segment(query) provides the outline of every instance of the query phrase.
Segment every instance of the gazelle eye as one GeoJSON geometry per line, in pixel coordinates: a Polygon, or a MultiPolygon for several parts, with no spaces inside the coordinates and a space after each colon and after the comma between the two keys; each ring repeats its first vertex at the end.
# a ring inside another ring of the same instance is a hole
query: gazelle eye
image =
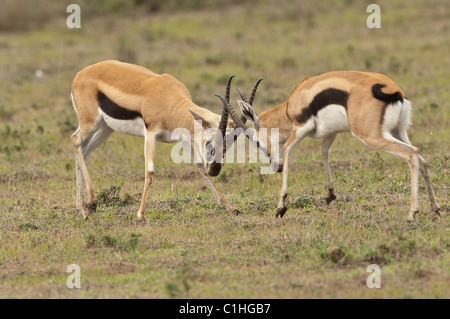
{"type": "Polygon", "coordinates": [[[207,142],[206,141],[205,148],[207,153],[211,153],[208,155],[214,156],[215,154],[215,148],[213,146],[211,141],[207,142]]]}

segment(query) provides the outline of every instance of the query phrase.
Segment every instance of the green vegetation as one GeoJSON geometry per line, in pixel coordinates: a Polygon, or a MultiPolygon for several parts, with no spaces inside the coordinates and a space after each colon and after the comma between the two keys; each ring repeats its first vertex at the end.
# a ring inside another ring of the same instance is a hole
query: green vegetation
{"type": "Polygon", "coordinates": [[[82,29],[66,29],[66,2],[32,1],[4,0],[0,13],[0,298],[118,298],[129,297],[172,298],[303,298],[317,297],[376,298],[449,298],[449,143],[450,55],[449,1],[381,1],[382,29],[366,28],[366,2],[354,1],[321,2],[317,1],[184,1],[180,8],[176,1],[136,0],[126,5],[119,1],[81,1],[82,29]],[[324,174],[320,154],[320,141],[306,139],[293,151],[289,181],[288,211],[283,219],[274,218],[281,175],[259,175],[260,164],[228,164],[214,181],[223,195],[243,213],[237,217],[220,210],[195,168],[188,164],[176,165],[170,161],[171,145],[158,144],[155,165],[156,171],[147,206],[145,223],[136,219],[144,180],[143,139],[115,134],[89,158],[88,165],[99,200],[98,212],[85,222],[75,209],[75,166],[70,136],[78,124],[70,99],[71,80],[85,66],[106,59],[121,59],[145,66],[156,72],[172,74],[187,86],[195,102],[219,113],[222,105],[214,94],[222,94],[229,74],[237,74],[234,84],[248,92],[256,79],[264,76],[254,107],[260,112],[284,102],[293,86],[307,76],[333,70],[352,69],[385,73],[403,89],[414,106],[410,138],[430,165],[430,173],[444,217],[439,221],[432,220],[425,186],[420,176],[418,221],[409,225],[405,220],[409,205],[409,177],[407,164],[394,156],[369,149],[349,134],[340,135],[332,148],[331,164],[337,200],[327,206],[324,174]],[[68,289],[66,267],[71,264],[81,265],[82,289],[68,289]],[[366,267],[373,263],[380,265],[382,289],[368,289],[366,267]]]}

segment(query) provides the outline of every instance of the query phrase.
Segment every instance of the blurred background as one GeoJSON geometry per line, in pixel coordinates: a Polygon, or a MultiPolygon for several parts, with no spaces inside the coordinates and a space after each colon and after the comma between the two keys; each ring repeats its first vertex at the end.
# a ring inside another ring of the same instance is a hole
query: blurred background
{"type": "MultiPolygon", "coordinates": [[[[195,103],[220,113],[222,104],[213,94],[223,94],[227,78],[233,74],[238,75],[232,84],[248,92],[258,78],[264,77],[254,104],[257,113],[285,102],[291,89],[305,77],[329,71],[348,69],[384,73],[401,87],[414,106],[413,121],[421,140],[415,139],[416,130],[410,130],[411,139],[420,148],[433,148],[447,140],[450,55],[450,2],[446,0],[420,1],[378,1],[381,11],[381,28],[369,29],[367,7],[372,1],[343,0],[330,2],[326,1],[250,0],[246,1],[228,0],[201,0],[179,1],[145,0],[123,1],[114,0],[78,1],[81,12],[81,28],[68,29],[66,21],[73,12],[65,12],[73,1],[49,0],[1,0],[0,19],[0,159],[5,176],[3,180],[9,180],[18,165],[25,165],[19,171],[28,171],[29,162],[38,161],[43,175],[48,174],[49,164],[46,159],[53,158],[67,168],[64,173],[72,174],[72,160],[70,136],[79,124],[70,101],[71,82],[78,71],[91,64],[108,59],[115,59],[144,66],[157,73],[169,73],[185,84],[190,91],[195,103]]],[[[108,143],[136,144],[136,159],[126,160],[140,172],[141,140],[131,142],[127,137],[114,135],[108,143]]],[[[234,89],[232,99],[239,98],[234,89]]]]}
{"type": "Polygon", "coordinates": [[[0,297],[201,297],[250,298],[295,297],[448,297],[448,283],[449,139],[450,59],[450,0],[364,0],[308,1],[284,0],[136,0],[132,1],[104,0],[0,0],[0,274],[0,297]],[[156,171],[147,207],[148,224],[140,223],[135,218],[141,195],[144,176],[142,139],[115,134],[89,159],[90,174],[99,198],[98,213],[85,223],[75,209],[75,172],[71,135],[79,124],[70,100],[71,83],[77,72],[89,65],[107,59],[116,59],[144,66],[157,73],[169,73],[185,84],[197,104],[219,113],[223,105],[213,94],[223,94],[228,77],[234,73],[232,100],[237,99],[236,85],[248,93],[257,79],[263,77],[254,105],[258,113],[284,102],[292,88],[307,76],[347,69],[384,73],[400,86],[413,104],[413,124],[408,134],[430,165],[430,173],[442,211],[448,214],[441,223],[432,222],[425,187],[420,182],[420,222],[409,226],[405,222],[410,190],[407,164],[392,155],[370,150],[348,134],[342,134],[333,145],[331,162],[338,200],[328,207],[323,205],[324,179],[319,141],[308,139],[293,151],[290,178],[297,183],[290,187],[288,216],[280,220],[273,217],[281,177],[259,175],[258,164],[228,164],[214,181],[220,191],[244,213],[236,218],[221,211],[192,165],[176,165],[170,161],[171,145],[158,144],[155,163],[156,171]],[[82,264],[85,289],[69,291],[65,286],[68,261],[82,264]],[[383,264],[383,289],[367,289],[365,267],[373,262],[383,264]],[[81,8],[81,29],[68,29],[66,8],[76,2],[81,8]],[[381,29],[367,28],[367,6],[373,2],[381,7],[381,29]]]}
{"type": "Polygon", "coordinates": [[[259,77],[264,77],[255,104],[258,113],[285,101],[291,89],[306,76],[334,70],[350,69],[383,73],[394,80],[406,93],[419,112],[430,110],[441,113],[438,119],[448,119],[447,107],[450,63],[450,2],[445,0],[421,1],[379,1],[381,12],[381,29],[368,29],[366,21],[370,14],[365,11],[372,1],[345,0],[329,2],[322,1],[200,0],[181,1],[144,0],[124,1],[114,0],[78,1],[81,11],[81,29],[69,29],[65,23],[70,14],[65,11],[73,1],[49,0],[2,0],[0,15],[0,118],[4,141],[0,150],[0,159],[14,159],[14,154],[25,148],[33,149],[34,143],[27,143],[27,129],[41,133],[44,140],[36,151],[61,150],[68,136],[78,124],[70,102],[70,86],[75,74],[84,67],[102,60],[115,59],[144,66],[157,73],[169,73],[185,84],[197,104],[220,113],[221,103],[213,95],[223,92],[227,78],[232,74],[238,75],[233,84],[248,91],[259,77]],[[15,130],[16,141],[12,135],[15,130]]]}
{"type": "Polygon", "coordinates": [[[123,1],[114,0],[78,1],[81,11],[81,29],[69,29],[66,25],[66,6],[75,1],[47,0],[2,0],[0,15],[0,77],[2,88],[0,103],[4,113],[17,112],[32,103],[35,109],[52,108],[68,101],[71,81],[77,71],[90,64],[107,59],[116,59],[145,66],[157,73],[170,73],[186,84],[196,102],[214,109],[220,105],[213,94],[220,93],[229,74],[237,74],[236,82],[245,89],[250,87],[258,77],[265,77],[257,104],[265,109],[285,100],[291,88],[306,76],[333,70],[351,69],[378,72],[388,75],[411,95],[412,91],[426,94],[428,101],[435,101],[437,92],[443,92],[449,64],[449,17],[450,5],[448,1],[378,1],[381,8],[381,29],[369,29],[365,23],[369,15],[365,10],[372,1],[264,1],[208,0],[180,1],[145,0],[123,1]],[[428,93],[432,82],[433,92],[428,93]]]}

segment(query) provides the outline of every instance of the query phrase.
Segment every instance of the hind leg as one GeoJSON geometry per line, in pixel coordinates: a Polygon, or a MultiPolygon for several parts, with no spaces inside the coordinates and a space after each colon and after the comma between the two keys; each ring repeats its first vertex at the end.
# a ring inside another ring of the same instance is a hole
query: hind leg
{"type": "MultiPolygon", "coordinates": [[[[419,170],[421,173],[425,181],[427,190],[428,192],[430,203],[432,207],[432,209],[436,214],[439,218],[441,216],[440,212],[440,208],[438,204],[437,203],[433,188],[432,186],[430,177],[428,171],[428,165],[426,161],[418,154],[419,162],[419,170]]],[[[411,145],[411,144],[407,135],[406,130],[401,130],[398,135],[399,139],[405,143],[409,145],[411,145]]]]}
{"type": "Polygon", "coordinates": [[[73,133],[72,138],[75,152],[76,170],[76,208],[82,215],[84,219],[87,219],[89,214],[96,211],[97,202],[94,190],[91,182],[86,163],[86,159],[90,153],[103,143],[105,142],[107,138],[111,135],[112,131],[101,119],[86,132],[80,127],[73,133]],[[83,191],[83,183],[86,182],[86,188],[88,196],[88,203],[84,206],[83,191]]]}
{"type": "Polygon", "coordinates": [[[419,155],[419,165],[420,163],[419,169],[421,173],[425,180],[428,193],[431,206],[432,206],[432,210],[435,212],[438,217],[441,217],[440,211],[440,207],[437,202],[431,182],[431,180],[428,171],[428,165],[426,161],[419,155]]]}
{"type": "Polygon", "coordinates": [[[411,200],[410,209],[406,219],[409,221],[413,221],[418,211],[418,179],[420,162],[417,148],[407,144],[391,136],[386,135],[382,137],[369,137],[362,139],[367,144],[375,148],[398,156],[404,159],[409,165],[411,177],[411,200]]]}

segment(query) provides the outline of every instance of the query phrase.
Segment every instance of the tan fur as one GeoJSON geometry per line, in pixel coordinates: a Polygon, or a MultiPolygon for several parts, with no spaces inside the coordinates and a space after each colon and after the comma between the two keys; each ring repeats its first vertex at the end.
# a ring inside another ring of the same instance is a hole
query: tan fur
{"type": "Polygon", "coordinates": [[[159,75],[143,67],[117,61],[108,60],[87,67],[77,74],[72,85],[75,103],[80,124],[88,126],[98,117],[97,91],[100,90],[116,103],[121,106],[130,110],[140,112],[145,122],[150,126],[168,130],[172,130],[179,127],[187,127],[193,135],[193,124],[192,117],[186,108],[190,107],[214,125],[211,127],[218,127],[220,116],[193,103],[188,90],[180,81],[167,74],[159,75]]]}
{"type": "MultiPolygon", "coordinates": [[[[143,67],[117,61],[108,60],[89,66],[77,73],[72,85],[72,90],[74,105],[79,121],[79,128],[72,136],[76,154],[77,174],[77,208],[86,219],[90,211],[95,211],[96,203],[95,195],[86,166],[84,152],[88,153],[106,140],[113,129],[107,125],[99,114],[98,91],[102,91],[108,98],[124,109],[140,113],[146,127],[144,134],[145,140],[145,184],[138,217],[143,219],[147,194],[153,179],[154,172],[149,169],[153,164],[156,143],[159,139],[165,142],[174,142],[167,140],[175,129],[182,128],[189,130],[191,138],[194,139],[194,119],[188,108],[190,108],[204,119],[203,124],[207,123],[207,128],[217,128],[220,120],[220,116],[193,103],[189,91],[182,83],[172,76],[167,74],[159,75],[143,67]],[[84,179],[88,194],[88,204],[84,206],[81,189],[84,179]],[[90,150],[86,150],[86,143],[88,149],[91,142],[96,145],[90,150]],[[97,138],[96,144],[92,142],[97,138]]],[[[207,175],[207,169],[201,164],[196,166],[209,186],[221,207],[236,213],[236,209],[223,198],[207,175]]]]}
{"type": "MultiPolygon", "coordinates": [[[[310,136],[315,138],[316,123],[309,121],[302,123],[298,122],[296,116],[302,114],[302,110],[308,107],[318,93],[330,88],[342,90],[349,94],[345,111],[351,133],[370,146],[396,155],[408,162],[411,173],[411,205],[407,220],[413,220],[418,208],[417,182],[419,169],[424,176],[432,208],[439,216],[439,207],[436,201],[427,168],[427,164],[419,154],[417,149],[410,144],[406,131],[407,124],[404,118],[398,118],[398,126],[397,136],[389,136],[393,132],[383,132],[384,116],[387,103],[374,98],[372,92],[372,86],[377,83],[385,86],[380,90],[386,94],[393,94],[399,91],[401,98],[406,99],[403,91],[391,80],[382,74],[352,71],[335,71],[312,77],[307,77],[292,89],[286,102],[270,110],[263,112],[259,117],[260,128],[279,128],[281,144],[283,144],[283,176],[279,202],[276,215],[282,217],[287,209],[285,203],[287,195],[287,170],[289,154],[293,147],[305,137],[310,136]]],[[[327,135],[323,137],[322,153],[326,173],[328,194],[327,203],[336,198],[334,194],[330,175],[329,158],[329,150],[336,136],[341,131],[329,127],[327,135]]],[[[270,157],[270,137],[265,151],[270,157]]],[[[334,115],[340,113],[328,113],[334,115]]]]}
{"type": "Polygon", "coordinates": [[[300,114],[303,108],[306,108],[316,95],[325,89],[330,88],[340,89],[349,93],[349,98],[347,106],[347,115],[349,124],[352,132],[359,136],[359,134],[368,131],[380,131],[379,122],[373,119],[380,119],[385,103],[372,97],[371,87],[377,83],[386,85],[382,90],[385,94],[391,94],[399,91],[404,98],[405,96],[402,90],[391,80],[383,75],[375,73],[352,71],[337,71],[326,73],[313,77],[309,77],[303,81],[292,90],[288,98],[288,108],[287,113],[291,121],[295,123],[295,115],[300,114]]]}

